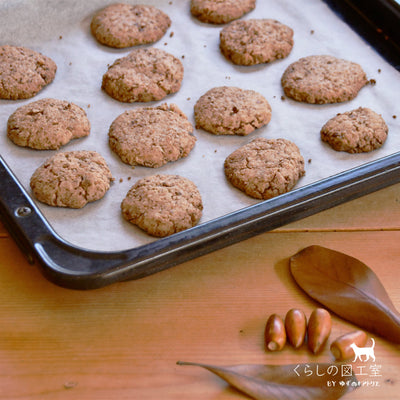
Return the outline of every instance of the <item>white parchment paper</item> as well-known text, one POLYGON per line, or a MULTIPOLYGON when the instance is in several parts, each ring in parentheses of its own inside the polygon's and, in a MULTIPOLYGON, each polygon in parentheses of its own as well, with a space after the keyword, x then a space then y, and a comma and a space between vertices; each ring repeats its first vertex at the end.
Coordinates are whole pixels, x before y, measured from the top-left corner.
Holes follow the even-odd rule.
MULTIPOLYGON (((201 223, 257 203, 226 182, 223 170, 223 161, 232 151, 256 137, 277 138, 281 137, 294 141, 299 147, 306 161, 306 174, 300 181, 297 188, 400 150, 399 73, 343 22, 320 0, 258 0, 256 9, 242 18, 274 18, 294 28, 294 47, 289 57, 269 64, 247 67, 235 66, 224 58, 219 51, 219 32, 223 27, 201 23, 190 15, 189 0, 137 0, 136 3, 156 5, 170 16, 172 24, 165 36, 153 46, 166 50, 182 60, 185 70, 184 80, 180 91, 159 102, 144 104, 176 103, 194 124, 193 107, 198 98, 212 87, 226 85, 256 90, 266 97, 272 108, 272 118, 270 124, 245 137, 215 136, 201 130, 195 130, 197 142, 189 157, 156 169, 137 167, 133 168, 123 163, 108 147, 108 129, 113 120, 125 110, 145 105, 121 103, 112 99, 100 89, 102 76, 115 59, 127 55, 132 49, 115 50, 98 44, 91 35, 89 27, 92 15, 98 9, 113 2, 101 0, 8 0, 0 2, 1 43, 29 47, 50 57, 56 62, 58 69, 54 82, 32 99, 17 101, 0 100, 0 152, 29 193, 29 182, 32 172, 55 152, 18 148, 6 138, 6 126, 8 117, 17 107, 40 98, 50 97, 72 101, 85 109, 91 122, 91 133, 89 137, 73 141, 59 151, 84 150, 96 150, 105 157, 116 180, 103 199, 77 210, 50 207, 39 203, 39 207, 56 231, 65 239, 82 247, 99 250, 119 250, 135 247, 155 240, 124 220, 120 214, 120 203, 136 180, 155 173, 179 174, 193 180, 202 194, 204 207, 201 223), (360 63, 370 79, 376 80, 376 85, 367 85, 352 102, 331 105, 309 105, 282 98, 281 75, 287 66, 301 57, 313 54, 329 54, 360 63), (324 123, 339 112, 351 110, 361 106, 369 107, 382 115, 389 127, 389 136, 383 148, 370 153, 353 155, 334 151, 320 140, 319 131, 324 123)), ((126 1, 133 4, 135 0, 126 1)))

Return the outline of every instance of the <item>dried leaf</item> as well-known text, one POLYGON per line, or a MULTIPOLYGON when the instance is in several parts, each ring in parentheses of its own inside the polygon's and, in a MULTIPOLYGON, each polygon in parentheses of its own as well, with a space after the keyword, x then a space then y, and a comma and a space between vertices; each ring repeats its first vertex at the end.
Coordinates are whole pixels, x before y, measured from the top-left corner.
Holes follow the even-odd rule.
POLYGON ((290 268, 292 275, 297 283, 307 294, 344 319, 353 323, 369 331, 377 334, 395 343, 400 343, 400 315, 394 306, 381 282, 370 268, 357 259, 339 252, 319 246, 309 246, 290 258, 290 268))
POLYGON ((339 398, 358 387, 358 381, 353 373, 349 376, 343 377, 341 370, 341 364, 316 363, 281 365, 258 365, 254 364, 227 366, 216 366, 205 364, 178 361, 177 365, 190 365, 204 368, 215 374, 240 391, 257 400, 334 400, 339 398))

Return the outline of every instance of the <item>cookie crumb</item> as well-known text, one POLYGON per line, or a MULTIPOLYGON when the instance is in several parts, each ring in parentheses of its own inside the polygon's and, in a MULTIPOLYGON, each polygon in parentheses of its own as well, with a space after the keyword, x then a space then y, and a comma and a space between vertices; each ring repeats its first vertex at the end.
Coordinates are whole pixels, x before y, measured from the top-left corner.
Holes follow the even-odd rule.
POLYGON ((375 79, 371 79, 367 82, 371 85, 374 86, 376 84, 376 80, 375 79))
POLYGON ((120 178, 119 181, 121 184, 123 182, 123 178, 120 178))
POLYGON ((69 381, 64 383, 64 388, 67 389, 71 389, 76 387, 78 383, 73 381, 69 381))
POLYGON ((191 99, 191 97, 189 97, 188 96, 187 101, 190 101, 191 99))
POLYGON ((281 96, 281 100, 284 101, 287 99, 283 96, 281 96))
POLYGON ((381 69, 378 69, 378 73, 381 73, 381 69))
POLYGON ((174 35, 174 32, 172 31, 169 36, 171 39, 174 35))
POLYGON ((316 32, 313 30, 311 30, 310 33, 312 35, 316 32))
POLYGON ((308 160, 308 164, 311 164, 312 160, 311 158, 309 159, 308 160))
POLYGON ((127 179, 129 182, 131 180, 131 176, 130 175, 127 179))
POLYGON ((164 46, 168 45, 167 41, 166 43, 165 41, 164 46))
POLYGON ((398 117, 395 115, 393 115, 392 118, 395 119, 398 117))
POLYGON ((181 58, 184 59, 185 57, 185 55, 182 55, 181 58))
POLYGON ((90 108, 91 106, 91 104, 89 104, 88 103, 87 108, 90 108))
POLYGON ((59 37, 59 40, 63 39, 63 36, 61 34, 59 37))

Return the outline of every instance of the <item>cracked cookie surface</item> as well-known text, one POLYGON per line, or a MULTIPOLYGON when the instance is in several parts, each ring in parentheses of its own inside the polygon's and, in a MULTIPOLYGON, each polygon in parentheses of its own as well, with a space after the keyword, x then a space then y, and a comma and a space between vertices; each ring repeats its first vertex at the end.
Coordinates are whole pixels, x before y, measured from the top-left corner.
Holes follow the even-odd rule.
POLYGON ((91 31, 94 37, 101 43, 108 46, 118 48, 124 48, 144 44, 154 43, 164 35, 171 24, 169 16, 154 6, 146 5, 132 5, 121 3, 114 3, 98 11, 93 17, 91 23, 91 31))
POLYGON ((157 107, 146 107, 138 108, 126 111, 115 119, 111 125, 109 131, 109 144, 112 150, 120 157, 122 161, 130 165, 139 165, 156 168, 161 166, 169 162, 177 160, 188 155, 194 146, 196 141, 196 137, 192 135, 193 129, 192 125, 184 113, 175 105, 163 104, 157 107))
POLYGON ((50 58, 40 53, 28 48, 16 46, 5 45, 0 47, 0 98, 12 100, 25 99, 33 97, 42 89, 53 81, 56 73, 57 67, 54 61, 50 58))
POLYGON ((124 102, 145 102, 161 100, 169 94, 176 93, 180 89, 184 71, 183 65, 180 60, 168 52, 155 48, 140 48, 133 51, 126 56, 118 59, 110 66, 108 70, 103 76, 102 87, 110 96, 119 101, 124 102))
POLYGON ((88 203, 101 199, 109 189, 113 178, 105 160, 100 154, 94 151, 84 151, 60 152, 51 157, 34 172, 30 181, 30 186, 35 197, 40 201, 51 206, 74 208, 82 208, 88 203))
POLYGON ((220 50, 225 57, 235 64, 240 65, 255 65, 270 62, 287 57, 291 52, 293 45, 293 30, 289 27, 276 20, 270 19, 250 19, 246 20, 240 20, 232 22, 221 30, 220 35, 220 50))
POLYGON ((199 98, 194 107, 194 115, 197 128, 201 128, 211 133, 218 135, 247 135, 256 129, 268 124, 271 118, 271 108, 269 103, 262 95, 255 91, 242 89, 237 87, 222 86, 211 89, 199 98))
POLYGON ((167 236, 187 229, 196 225, 202 216, 203 205, 200 193, 198 189, 194 183, 188 179, 177 175, 155 175, 138 180, 128 192, 121 204, 121 211, 124 218, 131 223, 137 226, 152 236, 161 237, 167 236))
POLYGON ((225 159, 224 166, 225 175, 231 184, 245 193, 249 196, 259 199, 268 199, 287 192, 291 190, 305 173, 304 166, 304 160, 297 146, 291 141, 284 139, 273 139, 257 138, 236 150, 225 159))
POLYGON ((388 127, 381 115, 370 109, 362 106, 357 109, 339 114, 327 121, 320 131, 321 139, 329 144, 335 151, 344 151, 350 153, 370 152, 381 147, 387 138, 388 132, 388 127))
POLYGON ((282 75, 281 82, 284 92, 287 96, 297 101, 315 104, 337 103, 351 100, 356 97, 358 93, 368 82, 366 75, 361 66, 357 63, 327 55, 314 55, 299 59, 299 60, 289 65, 282 75))
POLYGON ((191 0, 190 8, 192 15, 201 20, 199 21, 216 24, 224 24, 239 18, 254 9, 256 5, 256 0, 240 0, 242 1, 234 0, 191 0))
POLYGON ((90 123, 85 112, 82 108, 71 102, 55 99, 47 98, 35 101, 20 107, 10 115, 7 124, 7 135, 16 145, 40 150, 57 149, 66 144, 72 139, 79 138, 89 135, 90 131, 90 123))

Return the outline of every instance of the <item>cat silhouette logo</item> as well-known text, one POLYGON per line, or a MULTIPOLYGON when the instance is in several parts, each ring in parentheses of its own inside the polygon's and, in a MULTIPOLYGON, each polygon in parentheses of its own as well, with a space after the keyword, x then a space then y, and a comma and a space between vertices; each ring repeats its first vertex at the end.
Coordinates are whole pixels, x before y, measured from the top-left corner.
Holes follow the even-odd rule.
POLYGON ((375 353, 374 355, 375 340, 371 337, 372 343, 373 344, 369 347, 359 347, 354 343, 353 342, 350 346, 353 350, 355 354, 355 357, 353 361, 354 363, 358 358, 360 361, 367 362, 371 357, 375 363, 375 353), (362 356, 366 356, 364 360, 363 361, 362 356))

